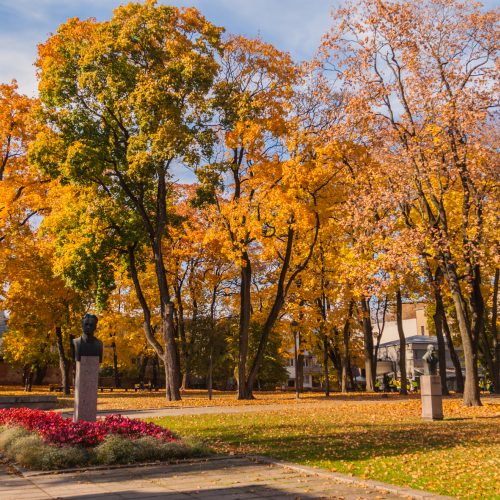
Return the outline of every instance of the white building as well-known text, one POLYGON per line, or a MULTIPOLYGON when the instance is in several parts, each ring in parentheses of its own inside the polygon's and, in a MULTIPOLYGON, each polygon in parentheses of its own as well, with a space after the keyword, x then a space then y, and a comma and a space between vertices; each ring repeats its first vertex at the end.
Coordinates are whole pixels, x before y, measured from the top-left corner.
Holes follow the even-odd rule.
MULTIPOLYGON (((422 358, 426 351, 429 344, 433 344, 437 352, 437 338, 434 336, 425 336, 417 335, 406 338, 406 374, 408 379, 417 381, 424 372, 424 362, 422 358)), ((399 379, 401 376, 399 365, 400 351, 399 339, 386 342, 380 345, 379 354, 379 359, 384 361, 379 361, 378 364, 387 368, 389 377, 394 375, 399 379)), ((449 389, 456 389, 456 374, 447 343, 445 338, 446 381, 449 389)), ((460 359, 462 358, 462 348, 454 347, 460 359)), ((379 373, 387 370, 376 370, 379 373)), ((463 367, 462 363, 462 372, 464 372, 463 367)))
MULTIPOLYGON (((427 321, 425 313, 425 303, 404 303, 402 308, 403 328, 405 338, 417 336, 429 336, 430 334, 427 325, 427 321)), ((380 343, 390 342, 395 340, 399 340, 399 336, 398 332, 396 319, 394 311, 388 311, 386 315, 386 319, 380 343)), ((377 325, 373 323, 373 330, 376 335, 378 329, 377 325)))
MULTIPOLYGON (((306 389, 321 388, 321 382, 320 378, 322 369, 316 358, 312 354, 305 350, 303 358, 303 388, 306 389)), ((295 358, 292 351, 288 360, 286 367, 288 374, 287 388, 295 388, 296 374, 295 358)))

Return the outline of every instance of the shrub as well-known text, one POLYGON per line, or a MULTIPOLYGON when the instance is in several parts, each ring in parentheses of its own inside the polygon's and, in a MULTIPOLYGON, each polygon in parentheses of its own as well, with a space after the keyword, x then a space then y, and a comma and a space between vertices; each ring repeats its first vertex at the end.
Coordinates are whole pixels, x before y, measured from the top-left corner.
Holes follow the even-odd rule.
POLYGON ((0 425, 16 425, 38 433, 46 442, 61 445, 73 445, 85 447, 93 447, 102 442, 107 435, 114 434, 122 435, 134 439, 144 436, 150 436, 165 442, 175 441, 177 437, 169 430, 152 423, 148 423, 135 419, 131 419, 117 415, 111 415, 102 420, 96 422, 74 421, 63 418, 59 413, 23 408, 13 408, 11 409, 0 409, 0 425))
POLYGON ((15 427, 4 427, 0 429, 0 448, 5 457, 25 467, 43 470, 49 470, 79 466, 88 463, 89 459, 89 454, 84 448, 78 447, 61 446, 56 447, 48 444, 37 434, 28 432, 26 429, 15 427))
POLYGON ((25 429, 20 427, 16 427, 2 426, 0 429, 0 448, 6 455, 10 450, 11 448, 15 446, 16 441, 31 434, 25 429))
POLYGON ((206 455, 206 450, 198 446, 191 446, 181 442, 171 431, 155 424, 127 418, 117 415, 108 416, 103 420, 95 422, 73 422, 54 412, 48 412, 23 408, 0 410, 0 449, 6 457, 26 467, 45 470, 73 467, 92 463, 101 464, 123 464, 144 461, 150 461, 206 455))
POLYGON ((125 464, 137 462, 167 460, 203 456, 208 454, 207 450, 199 445, 192 445, 176 441, 164 442, 150 436, 134 439, 115 434, 108 434, 100 444, 93 448, 84 448, 80 446, 54 446, 44 441, 41 436, 36 433, 30 432, 23 428, 5 426, 0 428, 0 448, 4 456, 24 467, 41 470, 50 470, 68 468, 92 464, 110 465, 115 464, 125 464))
POLYGON ((156 439, 149 436, 131 440, 122 436, 116 435, 109 435, 95 449, 95 461, 100 464, 128 463, 185 458, 208 455, 207 450, 201 446, 191 446, 180 441, 160 442, 156 439))
POLYGON ((116 436, 111 435, 106 437, 104 441, 95 448, 95 454, 96 462, 100 464, 111 464, 115 463, 122 464, 135 462, 135 451, 136 449, 134 441, 115 435, 116 436))

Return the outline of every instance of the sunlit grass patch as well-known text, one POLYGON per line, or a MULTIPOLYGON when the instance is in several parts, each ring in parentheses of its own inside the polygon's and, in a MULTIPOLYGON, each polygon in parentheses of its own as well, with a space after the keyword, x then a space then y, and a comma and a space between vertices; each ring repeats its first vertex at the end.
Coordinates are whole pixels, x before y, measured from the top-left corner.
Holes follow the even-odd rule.
POLYGON ((479 408, 464 408, 459 400, 444 400, 444 411, 447 418, 440 422, 425 422, 420 419, 420 402, 416 400, 399 402, 381 401, 368 404, 357 401, 333 401, 328 405, 319 404, 314 407, 284 407, 279 411, 234 414, 179 416, 154 420, 183 435, 202 438, 217 451, 268 455, 280 459, 377 480, 463 498, 497 498, 500 481, 500 405, 492 398, 479 408))

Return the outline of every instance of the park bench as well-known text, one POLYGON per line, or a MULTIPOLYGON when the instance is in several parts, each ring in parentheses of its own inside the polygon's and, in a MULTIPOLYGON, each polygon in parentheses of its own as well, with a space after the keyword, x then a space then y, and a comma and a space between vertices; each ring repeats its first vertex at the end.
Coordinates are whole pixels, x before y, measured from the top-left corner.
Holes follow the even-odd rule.
POLYGON ((135 385, 132 383, 126 381, 121 383, 120 387, 116 386, 114 377, 101 377, 99 380, 99 388, 100 392, 108 391, 112 392, 116 389, 117 390, 124 390, 126 393, 129 390, 135 389, 135 385))
POLYGON ((100 392, 104 392, 105 390, 109 390, 111 393, 115 389, 114 378, 112 377, 100 377, 99 380, 99 388, 100 392))
POLYGON ((151 392, 153 391, 157 392, 159 391, 159 387, 153 386, 151 383, 147 384, 140 383, 134 385, 134 390, 135 392, 140 391, 147 391, 151 392))

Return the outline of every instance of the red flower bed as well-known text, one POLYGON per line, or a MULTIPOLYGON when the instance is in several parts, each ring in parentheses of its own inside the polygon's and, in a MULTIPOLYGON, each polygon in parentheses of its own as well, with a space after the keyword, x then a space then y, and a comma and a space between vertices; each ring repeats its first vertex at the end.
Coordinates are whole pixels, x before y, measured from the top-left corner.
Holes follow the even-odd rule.
POLYGON ((0 425, 17 425, 38 433, 47 442, 60 445, 75 445, 90 447, 97 445, 109 434, 117 434, 126 436, 133 439, 146 436, 150 436, 163 441, 173 441, 177 439, 170 430, 161 427, 152 423, 148 423, 135 419, 131 419, 117 415, 110 415, 96 422, 88 422, 82 421, 74 422, 70 419, 65 419, 59 413, 23 408, 13 408, 11 409, 0 409, 0 425))

